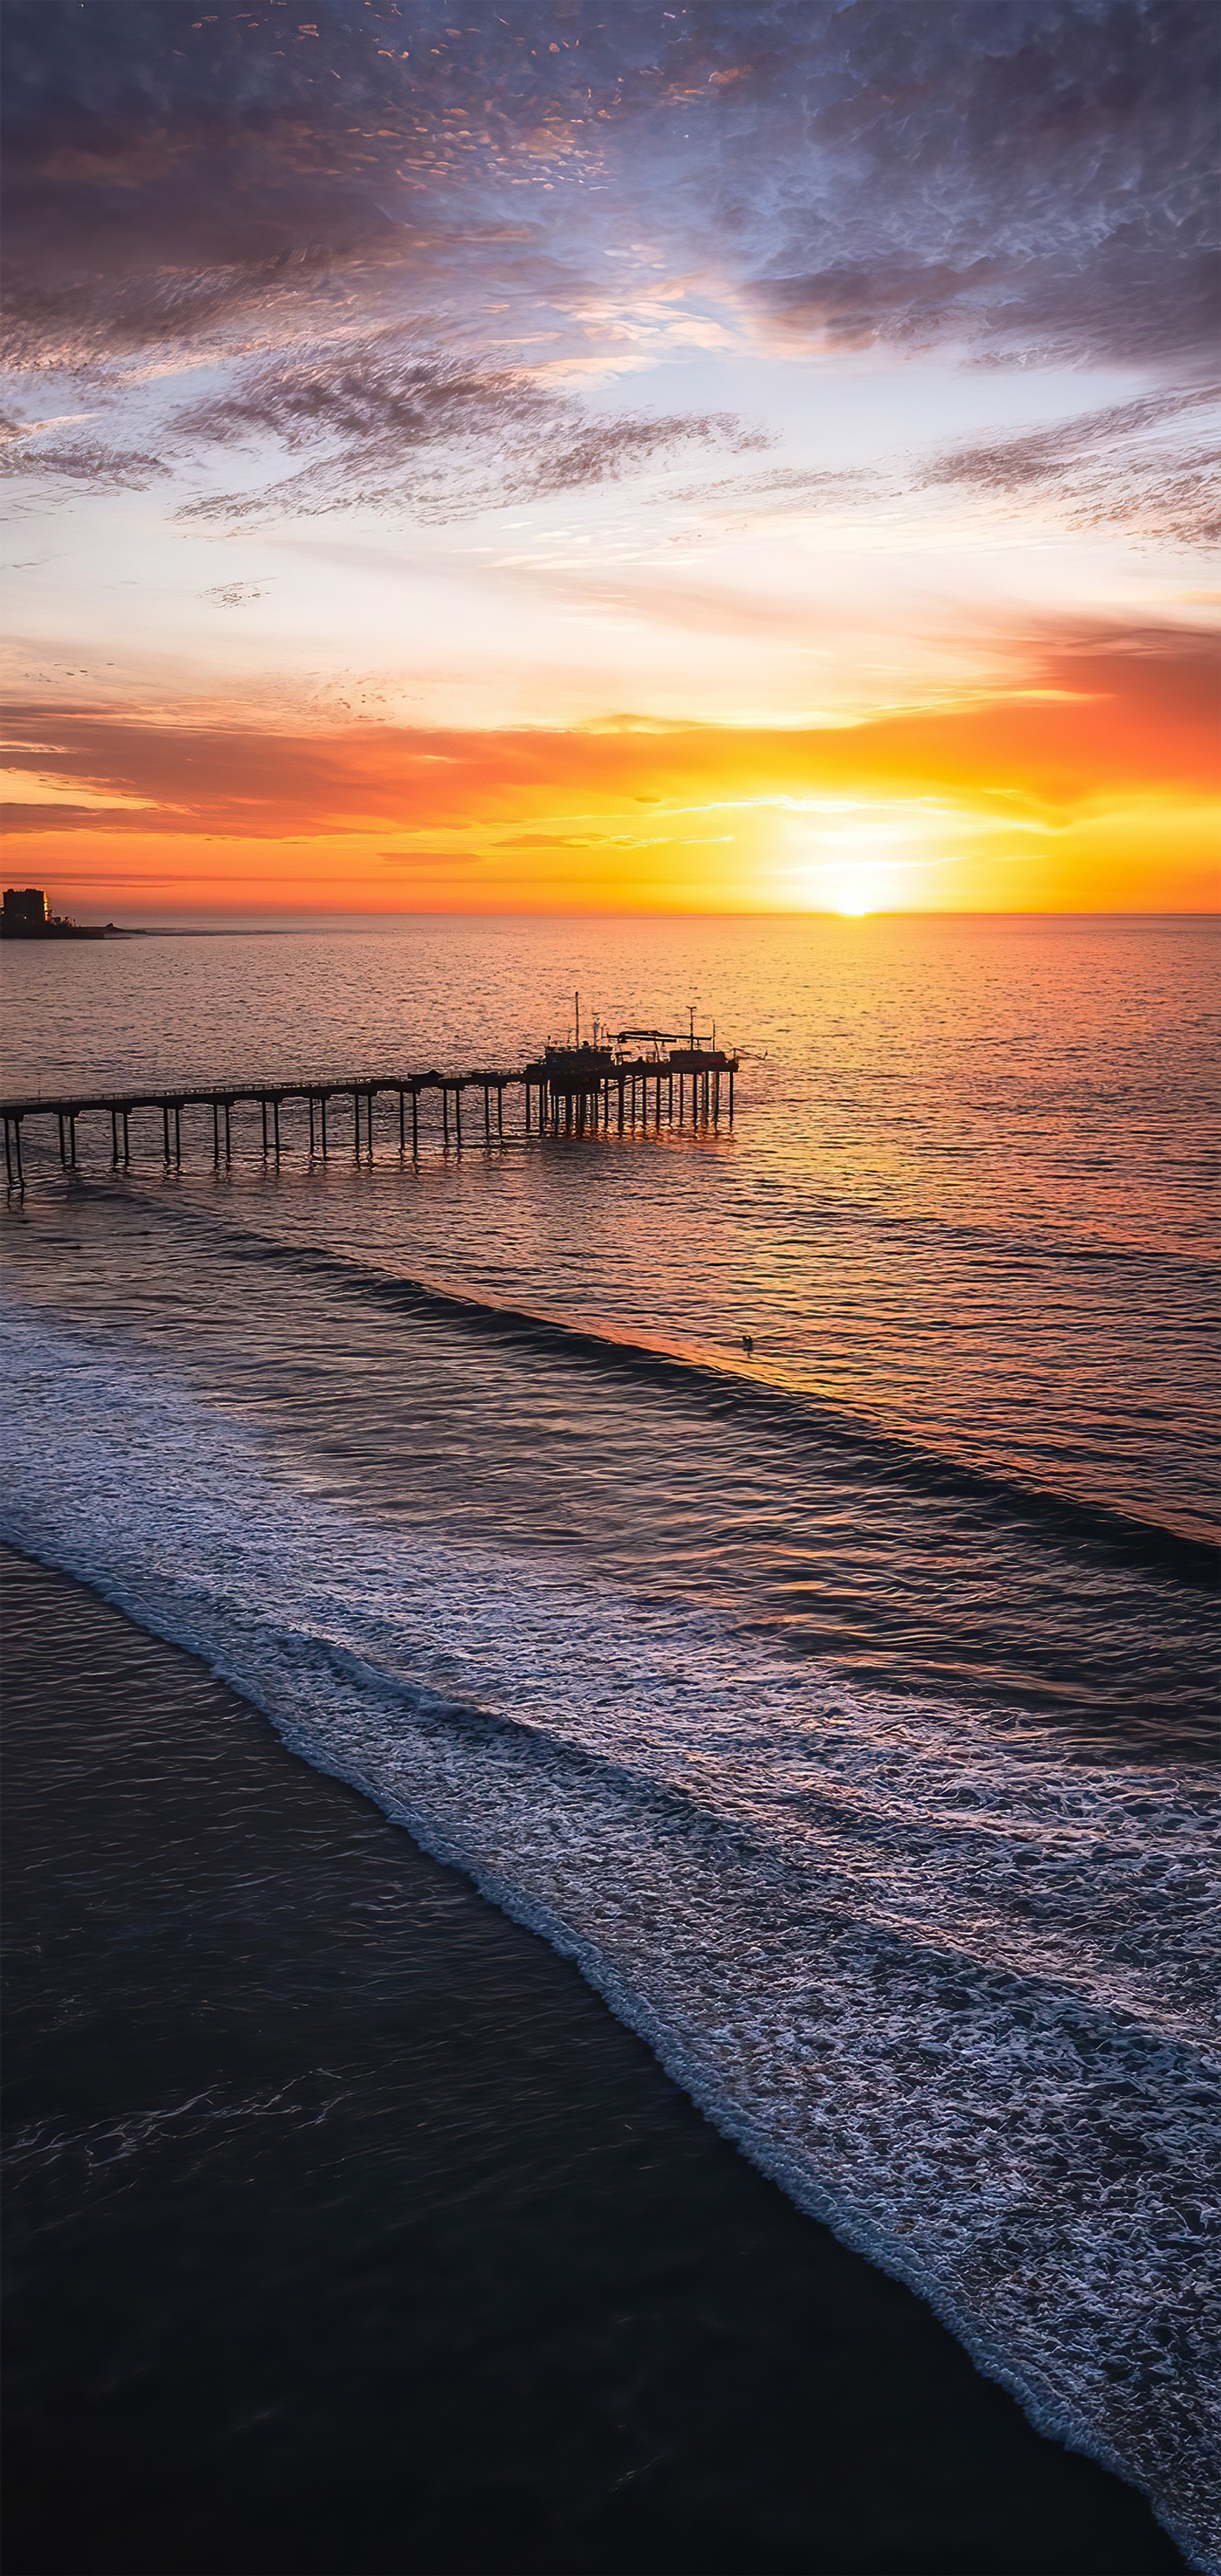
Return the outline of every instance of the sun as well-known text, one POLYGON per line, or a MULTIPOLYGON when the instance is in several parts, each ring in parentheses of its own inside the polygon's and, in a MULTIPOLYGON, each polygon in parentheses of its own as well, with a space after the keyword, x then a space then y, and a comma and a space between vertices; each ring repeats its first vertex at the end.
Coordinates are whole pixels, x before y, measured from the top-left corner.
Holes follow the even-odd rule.
POLYGON ((809 908, 857 919, 897 907, 906 875, 913 867, 922 844, 926 818, 905 804, 828 798, 807 800, 788 820, 784 839, 799 856, 786 873, 799 884, 802 900, 809 908))
POLYGON ((888 890, 884 884, 884 870, 864 862, 855 862, 830 872, 825 884, 828 907, 843 918, 863 918, 884 907, 888 890))

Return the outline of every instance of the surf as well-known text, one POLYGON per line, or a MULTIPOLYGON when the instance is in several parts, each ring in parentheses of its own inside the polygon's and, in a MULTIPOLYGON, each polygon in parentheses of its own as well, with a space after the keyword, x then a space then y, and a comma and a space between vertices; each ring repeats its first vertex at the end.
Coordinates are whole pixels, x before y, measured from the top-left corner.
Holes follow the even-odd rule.
POLYGON ((1220 2107, 1198 1886, 1213 1853, 1207 1773, 1188 1762, 1115 1770, 1070 1759, 1037 1721, 1006 1731, 965 1703, 864 1693, 815 1662, 786 1659, 709 1608, 593 1578, 559 1558, 441 1540, 310 1491, 259 1429, 202 1400, 169 1362, 14 1311, 7 1323, 5 1536, 28 1553, 84 1578, 147 1628, 189 1648, 262 1711, 301 1758, 356 1785, 427 1848, 570 1957, 713 2121, 798 2203, 925 2297, 1037 2422, 1145 2487, 1180 2543, 1204 2563, 1216 2418, 1204 2297, 1210 2281, 1202 2219, 1220 2107), (1182 2384, 1173 2410, 1156 2397, 1171 2337, 1182 2384))

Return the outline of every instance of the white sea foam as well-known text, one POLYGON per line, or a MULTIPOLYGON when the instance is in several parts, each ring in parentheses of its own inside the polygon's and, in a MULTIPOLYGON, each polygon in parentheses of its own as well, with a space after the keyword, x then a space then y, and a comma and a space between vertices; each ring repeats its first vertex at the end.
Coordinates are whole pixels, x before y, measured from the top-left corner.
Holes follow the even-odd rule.
POLYGON ((362 1786, 424 1843, 569 1955, 715 2121, 806 2208, 921 2291, 1038 2422, 1142 2483, 1196 2565, 1221 2562, 1214 2475, 1221 2425, 1209 2299, 1221 2092, 1212 2040, 1205 1895, 1214 1848, 1206 1778, 1188 1766, 1109 1767, 1065 1760, 1052 1734, 941 1704, 857 1695, 820 1667, 790 1662, 706 1612, 574 1578, 568 1564, 430 1542, 321 1501, 271 1462, 257 1435, 196 1399, 158 1362, 63 1334, 17 1313, 7 1328, 5 1531, 20 1547, 88 1579, 147 1627, 191 1647, 257 1703, 305 1758, 362 1786))

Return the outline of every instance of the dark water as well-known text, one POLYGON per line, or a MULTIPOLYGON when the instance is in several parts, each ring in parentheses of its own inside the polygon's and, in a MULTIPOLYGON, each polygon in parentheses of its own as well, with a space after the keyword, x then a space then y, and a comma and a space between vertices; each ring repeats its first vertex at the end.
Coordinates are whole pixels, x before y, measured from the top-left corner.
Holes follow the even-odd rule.
POLYGON ((1183 2563, 1140 2500, 1089 2463, 1041 2440, 912 2295, 840 2247, 723 2144, 572 1968, 351 1793, 297 1766, 262 1721, 187 1657, 143 1636, 82 1588, 6 1555, 7 2339, 7 2565, 14 2571, 144 2571, 607 2570, 1075 2571, 1154 2571, 1183 2563))
POLYGON ((1216 2190, 1214 1600, 1209 1591, 1208 1021, 1216 943, 1207 923, 436 924, 357 938, 148 944, 13 962, 19 1083, 351 1064, 453 1064, 516 1056, 563 1019, 566 984, 613 1020, 668 1017, 694 992, 752 1049, 735 1130, 498 1145, 404 1162, 388 1125, 370 1167, 347 1150, 312 1165, 288 1119, 278 1171, 251 1151, 217 1174, 202 1127, 169 1179, 150 1123, 127 1179, 110 1178, 103 1122, 72 1183, 47 1165, 11 1213, 5 1529, 230 1677, 308 1761, 352 1783, 579 1967, 679 2085, 805 2210, 917 2288, 1033 2418, 1142 2483, 1191 2550, 1215 2557, 1216 2370, 1204 2212, 1216 2190))

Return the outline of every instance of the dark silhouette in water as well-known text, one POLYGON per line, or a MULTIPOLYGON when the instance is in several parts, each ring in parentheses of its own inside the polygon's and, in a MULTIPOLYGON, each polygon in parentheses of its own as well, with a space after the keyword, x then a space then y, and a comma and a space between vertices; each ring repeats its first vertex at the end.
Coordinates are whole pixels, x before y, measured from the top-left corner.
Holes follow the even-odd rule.
POLYGON ((742 1334, 741 1339, 742 1347, 748 1358, 753 1356, 754 1346, 754 1337, 749 1334, 742 1334))

